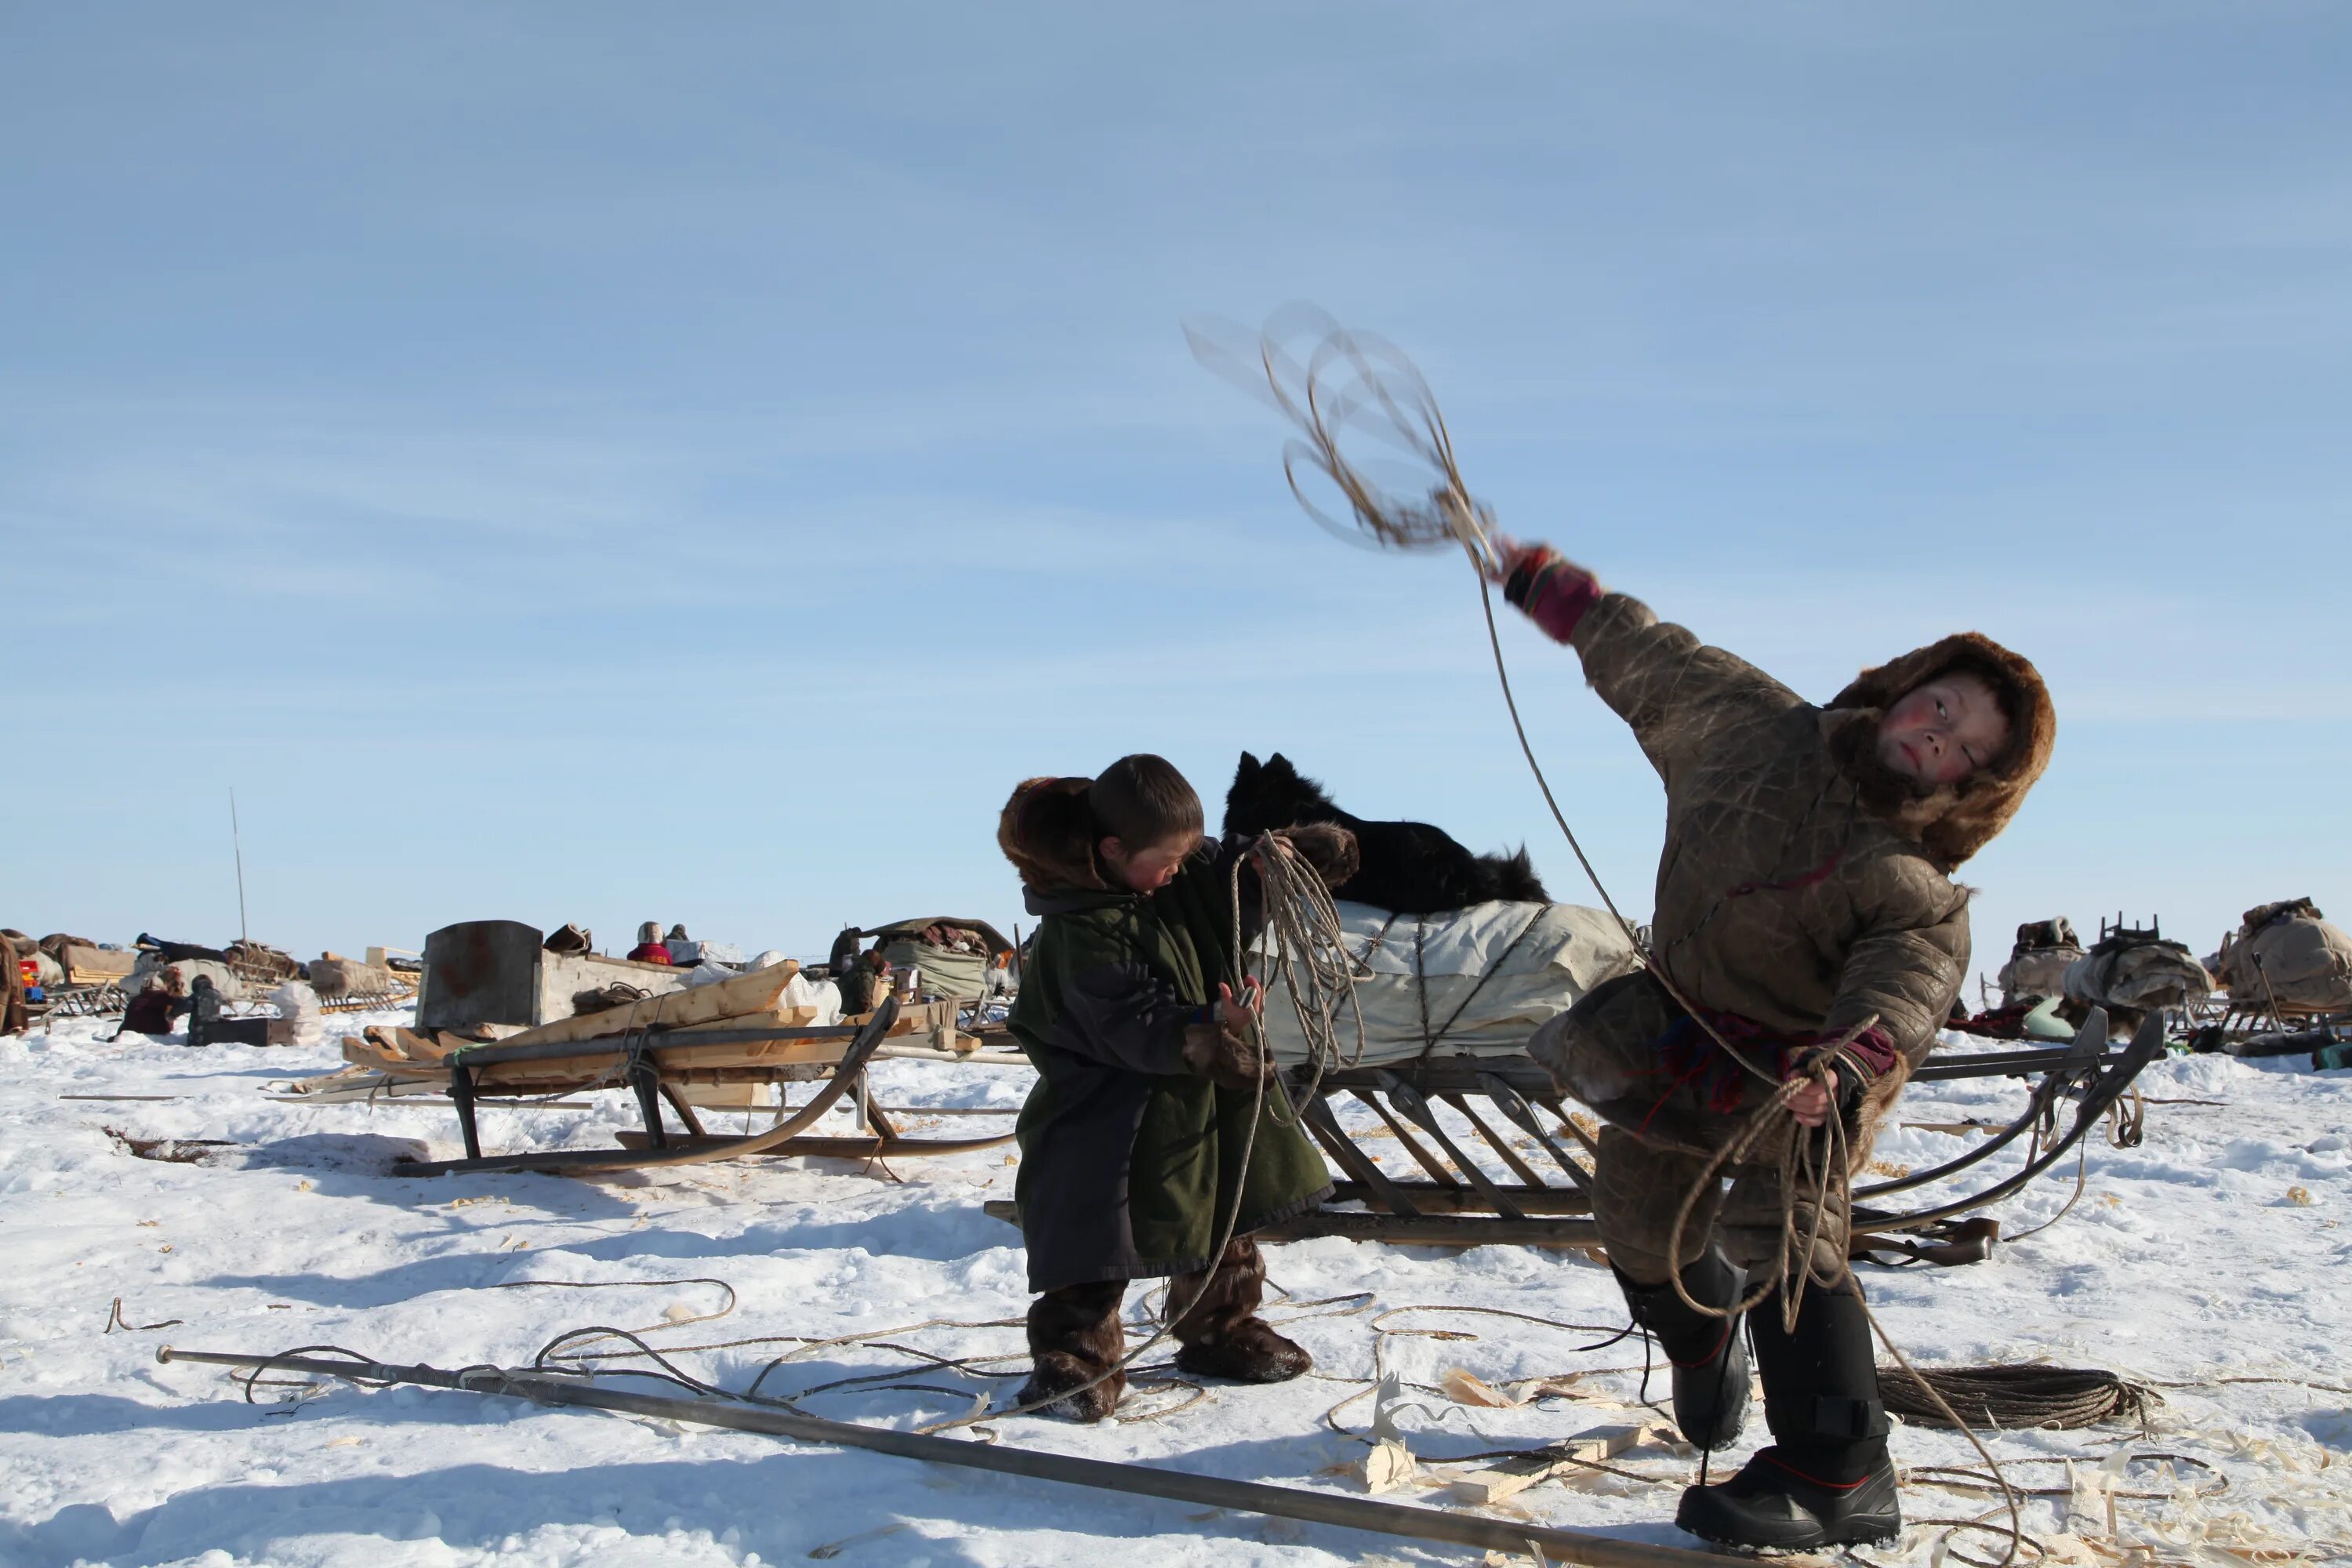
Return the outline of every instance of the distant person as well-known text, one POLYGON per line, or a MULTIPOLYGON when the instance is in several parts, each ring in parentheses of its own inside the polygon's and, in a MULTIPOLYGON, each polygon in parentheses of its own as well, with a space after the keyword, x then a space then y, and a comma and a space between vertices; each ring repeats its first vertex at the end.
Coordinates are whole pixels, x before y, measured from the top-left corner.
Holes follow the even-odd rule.
POLYGON ((662 936, 659 921, 646 921, 640 926, 637 944, 626 956, 630 961, 669 965, 673 961, 662 936))
POLYGON ((123 1013, 121 1023, 110 1039, 119 1039, 123 1033, 134 1031, 158 1039, 173 1032, 175 1013, 180 1009, 181 1000, 174 995, 167 980, 158 977, 147 988, 130 999, 123 1013))
POLYGON ((260 1016, 229 1018, 223 1014, 223 1000, 210 976, 199 973, 191 983, 188 1002, 189 1019, 186 1045, 193 1047, 234 1044, 266 1046, 268 1020, 260 1016))
POLYGON ((853 959, 846 973, 837 978, 845 1016, 862 1016, 871 1012, 889 992, 892 966, 877 942, 876 946, 853 959))
POLYGON ((156 952, 164 963, 172 963, 192 960, 202 960, 226 963, 230 955, 222 950, 194 944, 155 938, 142 931, 135 940, 133 947, 156 952))
POLYGON ((26 1032, 29 1024, 27 988, 20 959, 6 940, 0 940, 0 964, 5 964, 5 1001, 0 1001, 0 1037, 20 1035, 26 1032))

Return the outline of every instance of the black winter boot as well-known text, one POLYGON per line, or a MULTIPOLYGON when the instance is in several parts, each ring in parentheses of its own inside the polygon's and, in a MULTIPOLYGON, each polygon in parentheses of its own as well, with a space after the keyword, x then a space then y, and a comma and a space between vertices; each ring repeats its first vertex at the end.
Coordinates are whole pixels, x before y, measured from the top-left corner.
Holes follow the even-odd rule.
MULTIPOLYGON (((1696 1310, 1679 1297, 1672 1283, 1645 1288, 1619 1271, 1617 1277, 1635 1321, 1649 1330, 1673 1366, 1673 1403, 1676 1423, 1686 1441, 1708 1450, 1728 1447, 1741 1433, 1749 1400, 1749 1362, 1737 1317, 1715 1317, 1696 1310)), ((1693 1300, 1727 1310, 1739 1300, 1745 1286, 1745 1272, 1730 1264, 1718 1248, 1712 1248, 1681 1272, 1682 1284, 1693 1300)))
POLYGON ((1127 1383, 1123 1371, 1096 1381, 1108 1369, 1116 1365, 1124 1352, 1124 1334, 1118 1313, 1128 1282, 1117 1280, 1058 1288, 1043 1293, 1027 1312, 1027 1336, 1034 1371, 1014 1399, 1023 1405, 1051 1399, 1040 1412, 1087 1423, 1102 1420, 1116 1409, 1127 1383))
POLYGON ((1175 1361, 1178 1370, 1192 1374, 1262 1384, 1287 1381, 1311 1370, 1312 1357, 1304 1348, 1279 1334, 1255 1315, 1262 1301, 1265 1266, 1255 1242, 1241 1237, 1231 1241, 1219 1267, 1212 1272, 1178 1275, 1170 1284, 1171 1305, 1185 1309, 1171 1331, 1182 1345, 1175 1361), (1206 1279, 1208 1291, 1194 1301, 1206 1279))
POLYGON ((1677 1514, 1678 1526, 1706 1540, 1737 1546, 1801 1549, 1892 1542, 1901 1532, 1900 1500, 1885 1439, 1890 1425, 1879 1394, 1872 1338, 1857 1287, 1850 1278, 1834 1289, 1808 1288, 1794 1331, 1783 1331, 1779 1297, 1759 1304, 1748 1318, 1765 1390, 1765 1417, 1775 1440, 1726 1483, 1686 1489, 1677 1514))

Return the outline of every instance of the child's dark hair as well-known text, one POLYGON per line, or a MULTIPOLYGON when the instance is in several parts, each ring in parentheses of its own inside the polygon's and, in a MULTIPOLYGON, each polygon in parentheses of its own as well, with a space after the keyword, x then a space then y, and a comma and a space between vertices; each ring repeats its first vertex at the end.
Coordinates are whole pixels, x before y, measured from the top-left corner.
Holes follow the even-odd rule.
POLYGON ((1119 759, 1096 777, 1087 791, 1087 805, 1098 837, 1117 837, 1131 851, 1166 843, 1180 837, 1198 837, 1203 832, 1204 816, 1202 802, 1191 784, 1173 765, 1156 754, 1136 753, 1119 759))

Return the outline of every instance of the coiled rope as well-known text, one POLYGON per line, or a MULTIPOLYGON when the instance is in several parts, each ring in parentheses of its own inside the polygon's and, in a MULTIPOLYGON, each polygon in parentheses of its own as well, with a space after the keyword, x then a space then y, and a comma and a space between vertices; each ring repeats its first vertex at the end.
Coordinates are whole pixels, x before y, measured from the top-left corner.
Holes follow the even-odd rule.
POLYGON ((1970 1426, 1997 1430, 2073 1429, 2115 1421, 2144 1422, 2163 1399, 2152 1387, 2125 1380, 2109 1370, 2026 1364, 1880 1371, 1882 1399, 1889 1411, 1926 1426, 1948 1427, 1950 1413, 1962 1415, 1970 1426))

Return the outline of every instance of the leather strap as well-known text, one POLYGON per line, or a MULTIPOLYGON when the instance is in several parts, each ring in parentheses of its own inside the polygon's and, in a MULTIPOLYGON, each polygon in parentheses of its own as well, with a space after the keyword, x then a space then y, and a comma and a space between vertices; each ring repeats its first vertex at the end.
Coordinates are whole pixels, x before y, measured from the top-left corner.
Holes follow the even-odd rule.
POLYGON ((1851 1441, 1885 1436, 1892 1428, 1884 1405, 1876 1399, 1861 1400, 1832 1395, 1789 1394, 1767 1396, 1766 1406, 1767 1422, 1775 1436, 1785 1440, 1822 1439, 1851 1441))

